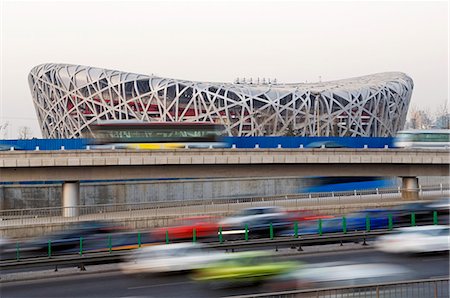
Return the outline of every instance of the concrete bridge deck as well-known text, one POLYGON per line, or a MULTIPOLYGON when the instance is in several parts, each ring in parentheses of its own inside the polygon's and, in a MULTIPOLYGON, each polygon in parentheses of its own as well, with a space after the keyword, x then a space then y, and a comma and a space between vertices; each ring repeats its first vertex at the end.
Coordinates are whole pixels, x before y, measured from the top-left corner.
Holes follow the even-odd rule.
POLYGON ((74 181, 82 180, 151 178, 224 177, 311 176, 399 176, 403 177, 426 176, 449 176, 450 156, 448 150, 402 149, 344 149, 188 149, 141 151, 131 150, 93 150, 71 151, 12 151, 0 153, 0 181, 8 182, 27 181, 49 181, 53 180, 74 181))

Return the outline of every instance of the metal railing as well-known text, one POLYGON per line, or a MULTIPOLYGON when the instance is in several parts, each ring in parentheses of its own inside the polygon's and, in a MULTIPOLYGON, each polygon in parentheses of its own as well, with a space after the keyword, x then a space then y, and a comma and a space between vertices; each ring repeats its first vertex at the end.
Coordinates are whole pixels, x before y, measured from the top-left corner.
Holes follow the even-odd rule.
MULTIPOLYGON (((319 214, 342 214, 361 209, 361 205, 368 207, 375 207, 381 204, 390 204, 401 201, 401 189, 379 189, 371 190, 300 194, 295 194, 260 197, 234 198, 219 199, 145 202, 120 204, 83 205, 71 207, 58 207, 0 210, 0 226, 22 225, 29 224, 69 222, 92 220, 105 220, 129 218, 166 218, 176 216, 191 216, 216 215, 221 216, 230 214, 245 208, 260 206, 278 206, 291 210, 296 209, 309 210, 319 214), (64 217, 63 214, 76 214, 76 216, 64 217)), ((419 199, 424 200, 450 195, 450 186, 441 184, 437 186, 427 186, 416 189, 419 199)))
MULTIPOLYGON (((130 232, 111 234, 83 236, 76 236, 59 240, 55 239, 42 242, 31 247, 27 246, 27 241, 18 241, 2 251, 0 258, 0 269, 23 268, 30 267, 35 264, 40 265, 48 263, 62 261, 67 264, 72 261, 76 263, 79 256, 84 256, 84 261, 96 261, 97 257, 103 253, 124 255, 142 247, 156 245, 190 241, 190 239, 171 238, 169 231, 165 238, 156 239, 149 237, 148 231, 141 232, 130 232)), ((375 231, 358 231, 346 233, 331 233, 320 235, 282 236, 271 238, 252 238, 228 240, 222 235, 198 239, 192 234, 192 242, 202 242, 204 246, 210 249, 229 250, 237 251, 242 249, 269 248, 285 248, 300 247, 352 241, 364 243, 375 237, 391 233, 393 231, 384 229, 375 231)))
POLYGON ((446 298, 450 297, 449 286, 449 277, 444 278, 426 279, 407 281, 386 283, 380 284, 368 284, 352 286, 316 289, 299 290, 267 293, 249 295, 231 296, 234 298, 249 298, 272 297, 281 297, 285 298, 294 297, 307 297, 350 298, 356 297, 365 298, 424 298, 446 298))

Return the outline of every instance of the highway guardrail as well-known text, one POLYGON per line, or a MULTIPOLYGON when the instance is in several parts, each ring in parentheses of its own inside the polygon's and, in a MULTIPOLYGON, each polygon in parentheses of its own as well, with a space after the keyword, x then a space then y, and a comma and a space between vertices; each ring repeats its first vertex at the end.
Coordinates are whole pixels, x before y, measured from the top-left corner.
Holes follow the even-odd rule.
MULTIPOLYGON (((284 247, 294 247, 299 249, 303 246, 354 241, 355 242, 362 242, 362 246, 366 244, 366 240, 392 232, 388 230, 378 230, 376 231, 350 232, 345 234, 341 233, 326 234, 321 236, 317 235, 311 235, 295 237, 279 237, 275 239, 262 239, 240 240, 209 243, 205 243, 206 247, 212 249, 222 249, 236 251, 240 249, 259 248, 272 248, 276 249, 284 247)), ((80 252, 76 254, 53 256, 49 250, 47 257, 36 257, 22 258, 0 261, 0 270, 27 268, 40 266, 75 265, 79 265, 81 269, 85 264, 114 262, 132 253, 133 249, 137 249, 141 247, 159 244, 162 243, 146 243, 127 246, 127 248, 122 250, 111 249, 108 251, 96 252, 82 251, 80 246, 80 252)))
POLYGON ((321 288, 275 292, 271 292, 256 294, 233 296, 227 298, 263 298, 270 297, 274 298, 303 297, 321 297, 334 298, 359 297, 364 298, 368 297, 373 298, 387 297, 406 298, 411 298, 413 297, 422 298, 426 297, 431 298, 449 298, 449 277, 441 278, 423 279, 397 282, 364 284, 348 287, 350 286, 321 288))

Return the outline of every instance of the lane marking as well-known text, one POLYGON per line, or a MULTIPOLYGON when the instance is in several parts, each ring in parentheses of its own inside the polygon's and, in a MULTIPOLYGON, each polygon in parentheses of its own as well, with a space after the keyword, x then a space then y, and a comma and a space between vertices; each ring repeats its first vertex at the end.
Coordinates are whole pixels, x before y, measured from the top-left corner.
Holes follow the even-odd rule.
POLYGON ((139 286, 126 288, 129 290, 141 289, 145 288, 149 288, 169 286, 185 284, 193 283, 193 281, 186 281, 182 282, 167 283, 161 284, 151 285, 139 286))

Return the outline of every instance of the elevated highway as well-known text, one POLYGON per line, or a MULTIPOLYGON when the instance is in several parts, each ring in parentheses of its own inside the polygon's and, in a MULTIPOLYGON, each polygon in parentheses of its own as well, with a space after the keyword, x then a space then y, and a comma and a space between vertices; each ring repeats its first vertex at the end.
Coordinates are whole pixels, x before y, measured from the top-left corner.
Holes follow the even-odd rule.
MULTIPOLYGON (((398 176, 403 178, 403 198, 408 200, 417 199, 418 183, 416 176, 449 176, 450 157, 449 150, 397 149, 300 149, 187 149, 146 151, 126 150, 41 151, 12 151, 0 153, 0 181, 7 182, 34 181, 64 181, 63 190, 62 207, 79 206, 79 180, 109 180, 151 178, 195 178, 240 177, 327 176, 398 176)), ((75 211, 67 216, 77 215, 75 211)))
POLYGON ((235 177, 320 176, 449 176, 450 155, 448 150, 417 150, 381 149, 186 149, 184 150, 157 150, 151 151, 107 150, 59 151, 16 151, 0 153, 0 180, 6 182, 31 181, 74 181, 83 180, 153 178, 190 178, 235 177))

